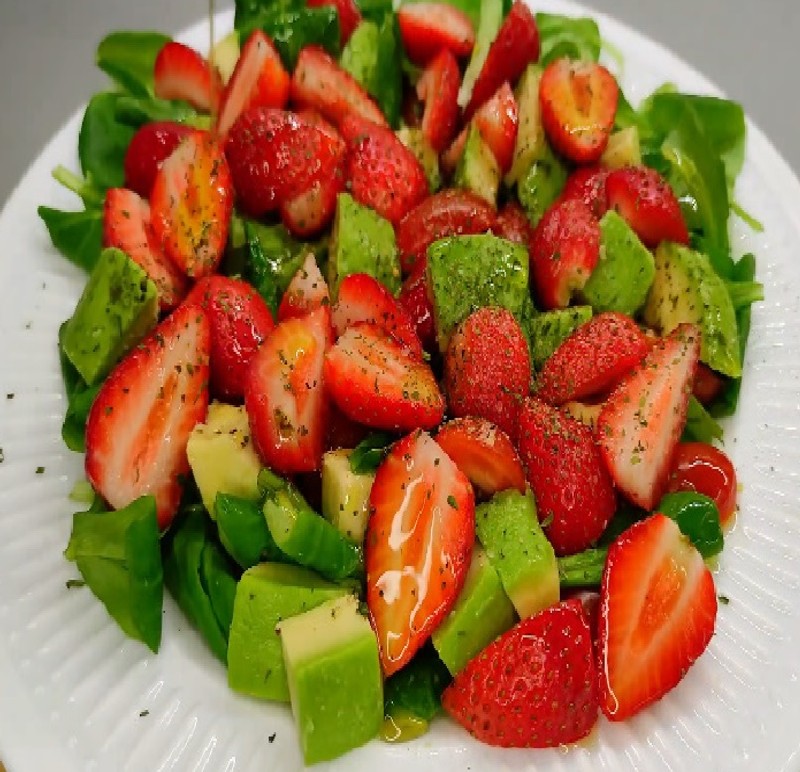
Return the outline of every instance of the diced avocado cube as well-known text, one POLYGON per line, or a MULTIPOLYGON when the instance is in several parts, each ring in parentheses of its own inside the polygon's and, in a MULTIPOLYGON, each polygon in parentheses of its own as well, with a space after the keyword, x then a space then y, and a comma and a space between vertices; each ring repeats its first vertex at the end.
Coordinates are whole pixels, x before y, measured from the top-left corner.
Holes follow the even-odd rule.
POLYGON ((434 632, 432 638, 433 646, 453 677, 475 656, 500 635, 512 627, 516 620, 515 608, 504 591, 500 578, 482 547, 476 546, 464 585, 451 612, 434 632))
POLYGON ((470 191, 483 198, 493 206, 496 204, 501 174, 501 170, 491 149, 483 139, 478 128, 474 122, 469 128, 464 151, 459 161, 454 178, 454 182, 456 186, 470 191))
POLYGON ((348 540, 362 545, 369 515, 369 497, 375 475, 368 473, 356 474, 351 470, 349 460, 350 450, 343 449, 324 453, 322 462, 321 481, 322 490, 321 499, 321 514, 336 527, 348 540))
POLYGON ((530 64, 520 78, 516 91, 516 99, 518 107, 518 128, 511 167, 505 178, 506 185, 510 187, 526 175, 535 161, 539 160, 547 152, 548 146, 541 117, 539 94, 542 70, 537 64, 530 64))
POLYGON ((559 577, 557 560, 552 546, 545 535, 539 523, 533 494, 529 491, 524 495, 513 489, 497 493, 490 501, 479 506, 476 511, 476 530, 478 537, 499 576, 505 591, 521 619, 531 616, 559 601, 559 577))
POLYGON ((531 359, 534 370, 538 371, 564 340, 576 329, 592 318, 592 309, 588 306, 575 306, 567 308, 548 311, 529 318, 527 330, 531 343, 531 359))
POLYGON ((348 594, 352 589, 329 583, 303 567, 264 562, 243 572, 237 587, 228 645, 228 683, 233 690, 262 699, 289 702, 289 691, 280 640, 275 628, 280 622, 314 608, 325 602, 348 594))
POLYGON ((546 150, 538 159, 534 160, 529 168, 519 181, 517 190, 519 199, 531 223, 535 227, 547 211, 560 195, 567 180, 567 167, 546 144, 546 150))
POLYGON ((63 351, 89 386, 101 381, 110 371, 119 359, 156 324, 158 315, 157 289, 144 270, 121 250, 110 248, 102 252, 76 307, 74 314, 65 326, 62 341, 63 351))
POLYGON ((424 170, 431 193, 438 191, 441 186, 442 182, 438 155, 425 137, 421 129, 407 127, 403 127, 396 132, 399 139, 415 156, 424 170))
POLYGON ((298 730, 305 763, 309 765, 332 759, 362 745, 377 736, 382 724, 384 714, 382 678, 376 637, 367 619, 359 613, 357 599, 351 595, 325 603, 301 615, 285 620, 278 627, 288 679, 292 710, 298 730))
POLYGON ((627 166, 639 166, 642 161, 638 128, 633 125, 610 135, 607 146, 600 160, 600 164, 608 168, 615 169, 627 166))
POLYGON ((632 316, 644 305, 655 274, 655 265, 652 253, 645 247, 624 219, 611 209, 600 220, 601 238, 600 258, 582 292, 583 299, 598 313, 606 311, 616 311, 632 316))

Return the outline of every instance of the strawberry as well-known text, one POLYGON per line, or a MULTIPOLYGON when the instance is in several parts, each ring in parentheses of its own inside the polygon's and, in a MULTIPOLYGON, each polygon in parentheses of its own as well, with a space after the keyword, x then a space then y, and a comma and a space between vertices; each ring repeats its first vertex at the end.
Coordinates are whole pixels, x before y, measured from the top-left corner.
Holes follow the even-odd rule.
POLYGON ((301 317, 322 306, 331 304, 328 286, 321 273, 314 254, 310 251, 306 256, 303 264, 292 278, 281 300, 278 310, 277 317, 279 322, 290 318, 301 317))
POLYGON ((326 356, 324 372, 326 387, 332 400, 342 412, 353 420, 376 429, 406 431, 416 428, 430 429, 439 424, 443 418, 445 403, 430 367, 417 359, 375 324, 359 323, 347 328, 326 356))
POLYGON ((202 112, 211 112, 216 108, 221 86, 218 74, 212 69, 207 60, 194 49, 174 41, 169 41, 160 49, 154 64, 154 86, 155 96, 167 100, 184 100, 202 112))
POLYGON ((478 416, 495 423, 513 439, 517 437, 517 416, 520 402, 529 392, 531 369, 528 346, 519 324, 510 312, 503 308, 485 307, 474 312, 461 323, 451 337, 445 357, 444 378, 451 415, 456 416, 478 416))
POLYGON ((677 524, 662 514, 655 514, 629 527, 610 547, 602 579, 599 621, 600 705, 605 716, 613 721, 622 721, 658 700, 677 685, 708 645, 715 627, 717 600, 713 579, 699 552, 681 532, 677 524))
POLYGON ((353 197, 362 204, 372 208, 395 225, 428 195, 428 184, 423 168, 413 154, 390 129, 382 127, 354 115, 348 115, 341 125, 341 130, 348 147, 345 178, 353 197))
POLYGON ((645 335, 631 318, 616 312, 604 312, 579 327, 562 343, 545 363, 538 376, 538 398, 553 405, 561 405, 569 401, 585 399, 607 391, 644 358, 650 347, 645 335))
POLYGON ((149 198, 157 172, 162 162, 171 155, 181 142, 195 130, 190 127, 176 123, 165 121, 144 124, 134 135, 127 149, 124 160, 125 186, 134 191, 144 198, 149 198))
POLYGON ((598 714, 597 678, 594 663, 590 630, 579 601, 570 599, 523 620, 492 643, 461 670, 442 695, 442 704, 446 712, 479 740, 487 744, 504 747, 554 747, 575 742, 588 734, 596 722, 598 714))
POLYGON ((85 469, 87 477, 97 492, 115 509, 123 508, 142 495, 155 496, 159 527, 167 528, 178 508, 183 488, 183 480, 190 470, 185 448, 194 425, 205 420, 209 398, 208 391, 210 327, 204 312, 196 306, 184 304, 163 321, 146 339, 133 348, 111 373, 101 388, 90 410, 86 426, 86 448, 85 469))
POLYGON ((525 473, 519 457, 508 435, 495 425, 485 419, 476 417, 464 417, 450 421, 440 428, 435 440, 464 473, 475 487, 488 497, 502 490, 514 488, 525 494, 526 486, 525 473))
POLYGON ((507 80, 498 89, 475 113, 473 119, 483 139, 491 150, 501 170, 504 174, 510 169, 513 157, 519 121, 517 104, 512 90, 507 80))
POLYGON ((229 168, 221 148, 211 136, 198 132, 185 139, 176 150, 159 168, 151 193, 151 207, 153 230, 166 255, 189 277, 198 278, 214 272, 222 257, 226 244, 233 203, 233 190, 229 168))
POLYGON ((188 291, 188 280, 164 254, 154 237, 151 222, 150 205, 133 191, 123 188, 109 188, 106 193, 103 221, 103 246, 115 247, 123 251, 144 270, 157 287, 160 310, 169 310, 178 304, 188 291))
POLYGON ((297 107, 315 109, 324 117, 340 127, 346 116, 353 115, 382 126, 387 126, 387 122, 378 106, 357 81, 348 72, 341 68, 331 56, 318 46, 307 46, 301 50, 292 79, 290 91, 292 101, 297 107))
POLYGON ((335 172, 327 178, 314 180, 308 189, 281 203, 280 208, 281 219, 286 228, 296 237, 306 239, 317 235, 328 226, 335 214, 337 198, 344 188, 344 180, 338 165, 335 172))
POLYGON ((413 324, 417 336, 425 351, 433 351, 436 345, 436 333, 432 306, 428 292, 426 274, 423 265, 423 270, 417 270, 403 283, 397 300, 407 313, 413 324))
POLYGON ((646 510, 651 510, 659 501, 666 485, 672 459, 685 424, 689 398, 700 352, 702 334, 696 325, 683 324, 654 346, 639 366, 621 381, 606 401, 598 421, 597 435, 604 458, 617 486, 632 502, 646 510))
POLYGON ((303 317, 289 319, 278 324, 253 357, 245 382, 244 400, 256 449, 265 463, 277 472, 285 474, 319 470, 325 443, 326 402, 323 384, 323 362, 332 337, 329 307, 322 306, 303 317))
POLYGON ((325 450, 350 449, 354 448, 371 433, 369 428, 355 422, 346 416, 335 405, 329 402, 325 430, 325 450))
POLYGON ((705 406, 709 405, 715 401, 725 387, 726 381, 724 377, 720 375, 703 363, 699 361, 693 385, 693 394, 698 401, 705 406))
POLYGON ((421 123, 422 133, 434 150, 438 153, 445 149, 452 140, 457 128, 459 113, 457 98, 461 78, 457 60, 449 50, 443 48, 429 64, 417 81, 416 90, 418 97, 425 105, 421 123))
POLYGON ((515 0, 496 37, 492 43, 480 73, 474 85, 471 97, 465 111, 465 116, 468 120, 501 86, 505 81, 513 85, 524 71, 528 64, 538 60, 540 47, 539 34, 534 16, 527 4, 521 0, 515 0))
POLYGON ((187 298, 186 302, 198 305, 205 311, 210 323, 211 333, 210 365, 212 392, 223 400, 240 401, 243 397, 248 368, 258 349, 274 328, 273 318, 269 308, 253 287, 244 281, 220 275, 212 275, 199 280, 187 298))
POLYGON ((461 131, 446 150, 440 155, 440 167, 445 174, 452 177, 456 171, 460 160, 463 154, 465 149, 469 125, 467 125, 461 131))
POLYGON ((540 102, 542 122, 546 134, 552 145, 567 158, 578 163, 589 163, 599 160, 607 144, 615 120, 619 91, 616 79, 604 66, 594 62, 561 58, 550 63, 543 73, 540 85, 540 102))
POLYGON ((217 132, 220 137, 224 137, 242 113, 254 107, 262 107, 284 108, 287 102, 289 94, 290 78, 283 66, 280 56, 269 37, 262 30, 256 29, 248 38, 243 47, 235 68, 221 98, 217 127, 217 132))
POLYGON ((531 237, 531 228, 529 219, 520 205, 513 201, 506 204, 499 213, 494 231, 497 236, 522 245, 528 248, 531 237))
POLYGON ((419 66, 427 66, 443 49, 455 57, 463 58, 469 56, 475 44, 475 31, 469 17, 462 11, 452 5, 442 2, 420 2, 401 6, 397 15, 404 49, 410 60, 419 66))
POLYGON ((518 448, 527 473, 528 482, 535 495, 539 518, 548 537, 558 555, 567 555, 582 551, 592 545, 602 534, 616 509, 616 499, 612 482, 590 429, 579 421, 536 398, 527 398, 519 414, 519 433, 518 448))
POLYGON ((541 306, 545 309, 565 308, 569 303, 572 293, 583 288, 599 260, 600 248, 600 230, 598 222, 590 210, 581 200, 558 201, 546 212, 534 230, 530 246, 530 261, 535 291, 541 306))
POLYGON ((609 207, 606 189, 606 181, 610 173, 609 169, 598 166, 591 165, 578 168, 570 174, 560 196, 560 200, 576 199, 585 203, 598 220, 605 214, 609 207))
POLYGON ((606 185, 609 208, 616 210, 628 223, 646 246, 654 248, 662 241, 666 240, 688 245, 690 236, 678 201, 668 182, 656 171, 646 166, 617 169, 609 174, 606 185))
POLYGON ((474 540, 474 495, 469 481, 429 435, 417 430, 397 442, 378 469, 369 498, 370 515, 365 539, 366 593, 370 618, 378 639, 382 669, 387 676, 402 668, 411 658, 451 609, 463 584, 469 566, 474 540))
POLYGON ((344 47, 352 34, 361 21, 362 17, 355 0, 306 0, 306 5, 311 8, 330 6, 336 8, 338 16, 340 31, 340 47, 344 47))

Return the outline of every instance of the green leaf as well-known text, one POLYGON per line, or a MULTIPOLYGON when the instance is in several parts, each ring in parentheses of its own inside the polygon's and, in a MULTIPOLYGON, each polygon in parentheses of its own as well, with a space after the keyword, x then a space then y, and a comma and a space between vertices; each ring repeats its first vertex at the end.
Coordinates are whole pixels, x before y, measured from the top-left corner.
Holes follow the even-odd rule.
POLYGON ((305 6, 305 0, 234 0, 235 11, 234 26, 237 31, 245 30, 249 33, 254 28, 253 20, 270 10, 281 11, 299 10, 305 6))
POLYGON ((655 509, 675 521, 684 535, 691 541, 704 558, 710 558, 722 551, 724 544, 723 534, 721 529, 719 511, 714 501, 705 495, 689 491, 666 494, 655 509))
POLYGON ((686 423, 682 437, 682 441, 687 442, 693 441, 711 444, 716 440, 721 440, 723 436, 723 429, 714 418, 695 397, 691 396, 689 400, 686 423))
POLYGON ((71 262, 89 273, 92 271, 100 255, 102 247, 103 218, 102 209, 94 207, 83 211, 63 211, 41 206, 36 210, 46 226, 53 244, 59 252, 71 262))
POLYGON ((545 68, 550 62, 562 57, 581 60, 595 61, 599 59, 602 43, 598 26, 593 19, 585 17, 570 17, 556 14, 536 13, 536 20, 540 37, 540 65, 545 68))
POLYGON ((751 281, 745 281, 741 282, 726 282, 726 287, 731 298, 732 303, 736 311, 749 306, 753 303, 764 300, 764 289, 762 283, 751 281))
POLYGON ((150 122, 171 121, 177 123, 182 123, 202 129, 209 129, 211 120, 209 116, 201 115, 188 103, 177 100, 165 100, 154 97, 138 97, 123 95, 117 99, 115 107, 115 117, 120 123, 138 128, 144 124, 150 122))
POLYGON ((161 49, 171 38, 158 32, 119 31, 107 35, 99 44, 96 55, 96 65, 114 80, 120 88, 135 95, 144 96, 153 95, 154 66, 157 55, 161 49))
POLYGON ((369 435, 359 443, 349 456, 349 463, 351 471, 356 474, 367 474, 375 471, 388 453, 394 440, 392 436, 383 432, 377 432, 369 435))
POLYGON ((579 553, 557 558, 560 585, 565 588, 570 587, 592 587, 600 585, 607 555, 607 548, 592 548, 579 553))
POLYGON ((97 94, 91 99, 87 107, 79 133, 78 152, 83 174, 101 188, 120 187, 124 185, 124 157, 135 131, 133 127, 122 123, 117 119, 116 108, 120 95, 115 93, 107 92, 97 94))
POLYGON ((428 644, 420 650, 406 666, 386 680, 384 692, 385 715, 393 715, 400 710, 406 711, 416 717, 426 721, 432 720, 440 710, 442 693, 452 679, 446 667, 441 661, 432 646, 428 644))

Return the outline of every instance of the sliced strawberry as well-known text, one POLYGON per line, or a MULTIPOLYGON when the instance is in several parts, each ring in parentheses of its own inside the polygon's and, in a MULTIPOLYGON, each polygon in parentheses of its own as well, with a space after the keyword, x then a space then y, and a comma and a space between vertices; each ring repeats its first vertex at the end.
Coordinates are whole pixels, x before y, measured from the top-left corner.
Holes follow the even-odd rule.
POLYGON ((693 394, 698 401, 706 407, 715 401, 725 387, 726 381, 724 377, 720 375, 703 363, 701 361, 698 365, 693 385, 693 394))
POLYGON ((329 307, 322 306, 304 317, 289 319, 278 324, 260 348, 251 363, 245 384, 245 404, 256 449, 265 463, 274 470, 284 474, 319 470, 325 444, 326 402, 323 384, 323 362, 332 337, 329 307))
POLYGON ((325 450, 350 449, 354 448, 369 435, 370 429, 352 420, 342 413, 333 403, 329 403, 325 431, 325 450))
POLYGON ((279 54, 269 37, 262 31, 257 29, 252 33, 243 46, 235 68, 221 98, 217 127, 217 132, 220 137, 224 137, 242 113, 254 107, 284 108, 288 100, 290 81, 289 75, 284 68, 279 54))
POLYGON ((528 248, 532 236, 530 221, 521 206, 515 202, 511 201, 498 213, 495 234, 500 237, 522 245, 528 248))
POLYGON ((698 326, 683 324, 653 347, 637 369, 632 372, 617 386, 608 399, 599 417, 597 435, 606 463, 618 488, 634 503, 649 511, 658 503, 666 485, 672 459, 685 424, 689 397, 701 347, 701 335, 698 326))
POLYGON ((466 417, 451 420, 441 428, 436 436, 436 441, 440 446, 464 473, 475 487, 487 496, 509 488, 515 488, 525 494, 526 486, 525 472, 519 457, 508 435, 495 425, 485 419, 476 417, 466 417))
POLYGON ((600 248, 600 229, 597 221, 589 208, 581 201, 574 199, 555 203, 544 215, 535 229, 531 240, 530 253, 531 270, 536 294, 543 309, 563 308, 567 306, 573 293, 583 288, 599 260, 600 248))
POLYGON ((668 182, 656 171, 647 167, 641 166, 618 169, 609 174, 606 184, 608 206, 620 214, 648 247, 654 248, 663 240, 689 245, 689 235, 678 200, 668 182))
POLYGON ((166 529, 177 511, 183 488, 183 480, 189 471, 186 447, 191 430, 205 419, 209 397, 208 393, 210 326, 204 312, 199 307, 184 304, 177 309, 119 363, 105 381, 92 406, 87 420, 85 471, 95 490, 115 509, 123 508, 142 495, 153 495, 156 500, 159 527, 166 529))
POLYGON ((570 599, 522 621, 495 641, 466 665, 442 695, 442 704, 446 712, 481 742, 502 747, 556 747, 575 742, 590 733, 598 717, 597 678, 594 663, 591 632, 579 601, 570 599))
POLYGON ((292 278, 281 300, 278 310, 277 317, 279 322, 290 318, 301 317, 322 306, 330 304, 329 288, 321 273, 314 254, 310 251, 306 257, 303 264, 292 278))
POLYGON ((717 599, 713 579, 699 552, 681 532, 677 524, 662 514, 655 514, 626 530, 610 547, 602 580, 599 624, 600 704, 604 714, 612 721, 622 721, 658 700, 675 687, 706 648, 714 631, 717 608, 717 599))
POLYGON ((498 89, 475 113, 473 121, 478 128, 483 139, 491 150, 501 170, 504 174, 510 169, 517 135, 519 121, 517 104, 512 90, 507 80, 498 89))
POLYGON ((252 286, 241 280, 213 274, 198 281, 185 301, 202 307, 209 319, 211 327, 211 351, 210 366, 212 391, 221 399, 239 401, 243 398, 247 373, 250 364, 258 349, 274 328, 274 322, 270 309, 252 286))
POLYGON ((343 48, 356 28, 359 24, 362 18, 361 14, 355 0, 306 0, 306 5, 311 8, 327 6, 331 6, 337 9, 340 31, 340 45, 343 48))
POLYGON ((198 132, 188 137, 160 167, 151 194, 151 207, 153 230, 166 255, 189 277, 198 278, 214 272, 222 257, 226 245, 233 204, 233 189, 229 167, 221 148, 211 136, 198 132))
POLYGON ((398 302, 407 312, 413 324, 418 338, 426 351, 433 351, 436 347, 436 334, 433 310, 428 291, 426 273, 422 265, 423 270, 416 270, 402 285, 398 298, 398 302))
POLYGON ((362 204, 370 207, 395 225, 428 195, 429 189, 424 170, 415 156, 390 129, 382 127, 354 115, 348 115, 341 125, 341 130, 348 147, 345 178, 353 197, 362 204))
POLYGON ((451 52, 443 48, 430 63, 417 81, 416 90, 418 97, 425 105, 421 123, 423 134, 435 151, 439 153, 446 148, 453 138, 458 124, 459 110, 457 99, 461 76, 457 61, 451 52))
POLYGON ((597 162, 605 149, 615 120, 619 91, 616 79, 603 65, 589 61, 578 61, 562 58, 550 63, 543 74, 540 86, 540 101, 542 122, 548 138, 554 147, 569 159, 579 163, 597 162))
POLYGON ((146 272, 157 288, 160 309, 169 310, 178 304, 188 291, 188 280, 164 254, 153 235, 151 224, 150 206, 133 191, 123 188, 109 188, 106 193, 103 222, 103 245, 107 247, 115 247, 123 251, 146 272))
POLYGON ((165 44, 159 52, 154 63, 154 85, 155 95, 161 99, 186 101, 200 111, 211 112, 217 107, 221 85, 217 73, 213 71, 207 60, 194 49, 178 42, 170 41, 165 44))
POLYGON ((471 20, 464 12, 450 4, 439 2, 421 2, 402 5, 397 14, 404 50, 412 62, 421 66, 425 66, 444 49, 454 56, 463 58, 469 56, 475 44, 475 32, 471 20))
POLYGON ((572 199, 581 200, 599 220, 609 208, 606 190, 606 181, 611 170, 598 166, 591 165, 577 168, 568 178, 560 197, 562 201, 572 199))
POLYGON ((316 46, 307 46, 301 50, 291 82, 291 99, 297 107, 315 109, 324 117, 340 127, 347 115, 353 115, 382 126, 387 126, 387 122, 378 106, 357 81, 346 71, 339 66, 334 59, 321 48, 316 46))
POLYGON ((383 331, 379 326, 367 323, 359 323, 346 329, 326 356, 325 367, 325 382, 330 397, 345 415, 358 422, 377 429, 405 431, 417 428, 431 429, 440 423, 444 414, 445 403, 435 378, 429 366, 415 358, 383 331))
POLYGON ((416 431, 396 443, 377 471, 369 498, 370 514, 365 541, 367 600, 372 625, 377 635, 383 672, 388 676, 404 666, 452 608, 465 579, 474 542, 474 495, 469 481, 453 462, 425 432, 416 431))
POLYGON ((447 175, 452 176, 455 172, 465 149, 469 125, 467 125, 461 131, 456 138, 446 150, 440 155, 440 165, 443 172, 447 175))
POLYGON ((190 127, 172 122, 151 122, 143 125, 134 135, 127 149, 124 161, 125 179, 125 186, 134 191, 144 198, 149 198, 157 172, 162 162, 171 155, 181 142, 195 130, 190 127))
POLYGON ((560 405, 573 400, 582 400, 607 391, 644 358, 650 348, 646 336, 631 318, 616 312, 604 312, 579 327, 562 343, 545 363, 538 376, 538 387, 537 396, 544 401, 554 405, 560 405))
POLYGON ((280 209, 281 219, 286 228, 296 237, 306 239, 317 235, 330 224, 335 214, 338 195, 344 190, 344 178, 338 165, 335 172, 327 178, 313 181, 308 189, 281 203, 280 209))

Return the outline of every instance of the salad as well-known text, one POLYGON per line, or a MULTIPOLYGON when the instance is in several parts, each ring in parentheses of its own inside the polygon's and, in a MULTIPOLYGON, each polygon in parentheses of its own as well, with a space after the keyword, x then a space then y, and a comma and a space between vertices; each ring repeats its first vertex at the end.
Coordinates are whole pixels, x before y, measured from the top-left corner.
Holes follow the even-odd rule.
POLYGON ((665 696, 704 652, 714 632, 719 602, 708 562, 718 555, 736 508, 736 472, 718 443, 722 418, 736 411, 752 303, 763 299, 753 255, 733 256, 727 229, 731 213, 761 227, 735 204, 732 192, 744 158, 745 124, 741 106, 727 100, 679 93, 665 84, 634 110, 600 57, 602 42, 594 20, 533 12, 519 0, 392 3, 386 0, 238 0, 233 32, 213 46, 208 57, 157 32, 117 32, 100 41, 96 60, 115 86, 89 100, 79 134, 80 175, 59 166, 53 175, 82 199, 81 211, 38 210, 57 250, 88 273, 87 284, 58 341, 68 405, 61 433, 68 448, 85 454, 85 476, 73 493, 89 507, 75 514, 66 556, 126 634, 158 652, 165 586, 223 666, 234 691, 291 707, 306 764, 332 759, 375 738, 396 742, 418 738, 440 712, 491 746, 540 748, 566 745, 586 737, 600 718, 622 722, 665 696))

